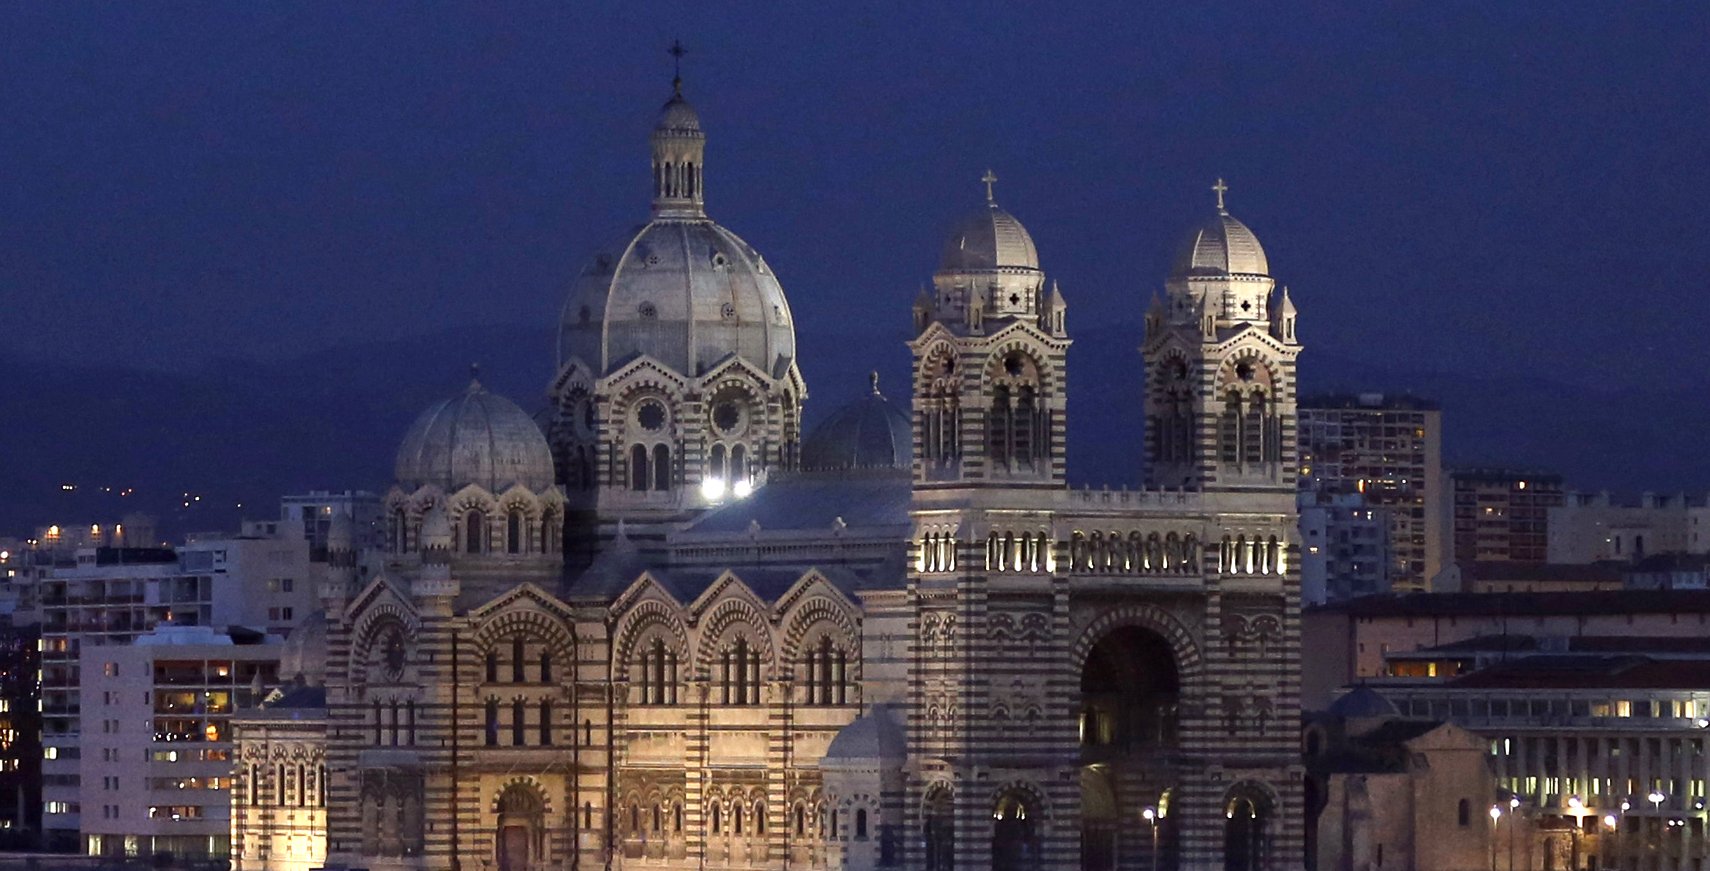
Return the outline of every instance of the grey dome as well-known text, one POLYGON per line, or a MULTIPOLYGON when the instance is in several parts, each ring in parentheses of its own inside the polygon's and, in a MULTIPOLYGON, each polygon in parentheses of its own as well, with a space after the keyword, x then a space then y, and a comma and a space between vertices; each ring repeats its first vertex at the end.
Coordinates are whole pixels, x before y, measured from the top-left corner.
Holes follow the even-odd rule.
POLYGON ((281 648, 278 675, 282 681, 299 683, 309 686, 323 686, 325 678, 328 646, 328 627, 324 612, 317 609, 299 625, 290 632, 281 648))
POLYGON ((497 495, 518 484, 536 493, 552 488, 555 480, 552 456, 544 434, 532 418, 512 401, 488 391, 474 380, 466 390, 433 405, 418 417, 401 444, 395 463, 395 478, 405 490, 433 484, 449 494, 473 483, 497 495))
POLYGON ((912 462, 912 421, 908 411, 887 399, 879 391, 875 374, 871 392, 835 411, 812 431, 802 442, 801 468, 812 471, 885 468, 909 470, 912 462))
POLYGON ((1178 249, 1171 271, 1171 278, 1233 276, 1268 276, 1268 260, 1262 247, 1250 228, 1220 209, 1216 214, 1191 232, 1178 249))
POLYGON ((901 763, 907 756, 907 745, 903 728, 889 705, 881 704, 875 706, 871 711, 841 729, 827 748, 821 764, 861 760, 881 760, 901 763))
POLYGON ((1367 686, 1359 686, 1334 701, 1329 708, 1330 713, 1345 719, 1388 718, 1399 716, 1399 710, 1388 698, 1367 686))
POLYGON ((792 316, 782 288, 759 253, 736 235, 707 219, 657 219, 636 229, 600 251, 573 285, 562 313, 558 360, 560 369, 577 358, 600 377, 645 353, 681 374, 696 377, 734 353, 778 378, 793 364, 796 350, 792 316))
POLYGON ((655 127, 655 132, 680 136, 705 137, 698 114, 679 92, 664 104, 655 127))
POLYGON ((1029 233, 1017 219, 993 203, 989 203, 956 223, 946 241, 941 257, 940 271, 951 272, 1015 269, 1039 270, 1039 262, 1036 247, 1029 233))

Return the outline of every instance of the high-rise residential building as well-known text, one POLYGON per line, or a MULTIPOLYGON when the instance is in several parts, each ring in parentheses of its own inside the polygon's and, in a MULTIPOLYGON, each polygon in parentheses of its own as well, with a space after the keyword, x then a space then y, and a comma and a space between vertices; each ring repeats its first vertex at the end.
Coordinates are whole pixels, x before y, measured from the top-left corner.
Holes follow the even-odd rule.
POLYGON ((42 807, 42 767, 39 627, 33 623, 17 624, 0 619, 0 849, 39 849, 42 807))
POLYGON ((79 660, 91 648, 125 646, 162 625, 214 627, 236 626, 283 635, 312 615, 318 606, 317 587, 327 565, 311 561, 311 545, 298 521, 248 522, 238 534, 197 534, 177 549, 87 548, 78 551, 71 565, 54 567, 38 581, 42 642, 43 746, 43 825, 48 847, 71 849, 79 845, 81 823, 89 821, 80 786, 80 767, 90 724, 85 721, 79 660))
POLYGON ((1503 561, 1549 562, 1549 541, 1548 528, 1552 509, 1563 505, 1562 475, 1545 471, 1501 468, 1465 468, 1452 471, 1453 556, 1456 563, 1503 561))
MULTIPOLYGON (((219 631, 210 627, 163 625, 127 644, 84 648, 81 656, 83 729, 79 788, 84 852, 90 856, 220 861, 229 854, 232 768, 232 717, 237 708, 254 705, 262 687, 274 685, 282 646, 278 637, 245 630, 219 631)), ((315 771, 310 786, 321 778, 315 771)))
POLYGON ((1444 486, 1441 458, 1441 410, 1435 402, 1405 395, 1365 393, 1349 395, 1326 395, 1302 399, 1299 410, 1300 490, 1320 494, 1360 494, 1369 508, 1382 513, 1390 526, 1389 545, 1393 551, 1391 586, 1397 591, 1424 590, 1440 569, 1446 550, 1447 493, 1444 486))
POLYGON ((1299 497, 1302 593, 1303 605, 1316 605, 1391 591, 1395 554, 1390 544, 1391 529, 1387 512, 1370 507, 1360 493, 1323 493, 1301 492, 1299 497))
POLYGON ((1646 492, 1635 500, 1618 500, 1606 491, 1594 494, 1566 492, 1560 504, 1547 509, 1547 550, 1550 563, 1586 563, 1610 560, 1632 562, 1657 554, 1704 553, 1710 550, 1710 508, 1703 499, 1695 499, 1684 494, 1662 495, 1646 492))

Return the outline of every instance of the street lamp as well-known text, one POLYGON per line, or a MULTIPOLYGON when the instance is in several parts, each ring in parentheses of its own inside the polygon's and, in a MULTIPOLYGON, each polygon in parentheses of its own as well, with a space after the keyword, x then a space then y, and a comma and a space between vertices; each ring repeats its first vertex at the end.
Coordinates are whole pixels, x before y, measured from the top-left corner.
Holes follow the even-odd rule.
POLYGON ((1490 859, 1491 871, 1497 871, 1497 843, 1494 833, 1498 825, 1503 812, 1499 805, 1493 804, 1489 810, 1489 814, 1492 820, 1492 829, 1493 837, 1491 838, 1490 859))
POLYGON ((1615 835, 1618 830, 1619 819, 1614 813, 1604 815, 1602 820, 1605 830, 1605 837, 1599 839, 1609 841, 1600 851, 1605 856, 1605 864, 1612 864, 1609 860, 1616 848, 1614 841, 1615 835))
POLYGON ((1583 801, 1579 796, 1575 795, 1569 798, 1568 803, 1571 815, 1575 818, 1575 826, 1572 838, 1572 854, 1570 868, 1574 871, 1580 871, 1580 841, 1583 831, 1583 821, 1586 811, 1583 801))
POLYGON ((1514 871, 1515 865, 1515 831, 1517 827, 1517 816, 1521 801, 1517 795, 1510 797, 1509 804, 1510 812, 1513 817, 1510 824, 1508 842, 1508 871, 1514 871))
POLYGON ((1653 810, 1654 812, 1660 808, 1660 803, 1667 797, 1658 790, 1654 790, 1648 795, 1648 799, 1653 803, 1653 810))
POLYGON ((1159 836, 1158 827, 1158 811, 1153 807, 1146 807, 1142 813, 1143 818, 1149 823, 1151 831, 1151 863, 1150 868, 1154 871, 1158 868, 1159 836))

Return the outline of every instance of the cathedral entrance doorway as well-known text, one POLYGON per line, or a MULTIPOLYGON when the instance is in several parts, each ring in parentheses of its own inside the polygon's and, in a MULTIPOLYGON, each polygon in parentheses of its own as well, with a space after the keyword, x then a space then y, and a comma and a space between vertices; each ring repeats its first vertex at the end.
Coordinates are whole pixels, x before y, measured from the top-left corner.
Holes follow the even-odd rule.
POLYGON ((1265 856, 1272 813, 1272 803, 1264 791, 1249 784, 1241 784, 1232 790, 1225 804, 1225 871, 1259 871, 1265 867, 1265 856))
POLYGON ((524 871, 542 858, 544 843, 544 803, 536 790, 524 784, 511 784, 501 795, 499 800, 496 843, 498 871, 524 871))
POLYGON ((924 799, 924 825, 923 838, 925 854, 925 871, 954 871, 954 821, 952 797, 948 789, 938 787, 931 790, 924 799))
POLYGON ((1180 676, 1174 652, 1165 638, 1145 627, 1130 625, 1113 629, 1092 647, 1082 668, 1079 719, 1081 773, 1081 868, 1085 871, 1110 871, 1117 868, 1172 868, 1173 830, 1166 822, 1163 798, 1176 781, 1180 676))
POLYGON ((1009 791, 1000 796, 994 811, 992 846, 992 871, 1032 871, 1039 867, 1038 810, 1030 805, 1029 798, 1023 793, 1009 791))

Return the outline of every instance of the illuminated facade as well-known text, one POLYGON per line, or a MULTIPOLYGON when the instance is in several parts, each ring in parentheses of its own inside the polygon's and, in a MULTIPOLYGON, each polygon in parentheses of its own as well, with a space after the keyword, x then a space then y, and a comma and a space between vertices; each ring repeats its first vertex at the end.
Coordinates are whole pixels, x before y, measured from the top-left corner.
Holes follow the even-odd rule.
MULTIPOLYGON (((1145 338, 1148 487, 1117 492, 1066 487, 1068 304, 1043 271, 1031 235, 992 195, 953 227, 930 288, 915 299, 911 411, 872 390, 801 437, 802 383, 789 307, 767 260, 704 214, 705 131, 679 90, 664 107, 652 137, 653 219, 596 255, 569 292, 545 429, 477 383, 427 410, 405 438, 386 505, 388 552, 381 576, 361 581, 350 531, 329 531, 325 681, 326 866, 358 868, 1199 868, 1285 868, 1299 865, 1301 772, 1297 757, 1299 604, 1295 463, 1296 308, 1274 284, 1260 243, 1221 203, 1192 231, 1147 321, 1145 338)), ((236 817, 234 863, 256 871, 284 867, 261 815, 236 817)), ((239 795, 267 796, 267 770, 238 767, 239 795)))

